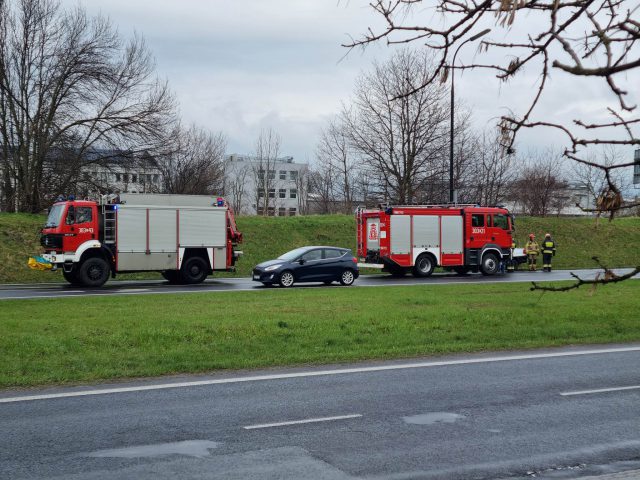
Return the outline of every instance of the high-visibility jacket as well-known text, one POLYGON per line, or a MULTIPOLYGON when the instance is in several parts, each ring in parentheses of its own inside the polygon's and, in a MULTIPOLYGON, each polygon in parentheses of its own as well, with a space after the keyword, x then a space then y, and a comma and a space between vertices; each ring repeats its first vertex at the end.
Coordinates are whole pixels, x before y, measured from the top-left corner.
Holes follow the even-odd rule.
POLYGON ((551 254, 555 255, 556 247, 555 248, 555 243, 550 237, 549 239, 545 239, 542 243, 542 250, 544 254, 551 254))
POLYGON ((539 246, 536 241, 529 240, 525 246, 525 251, 527 255, 535 255, 539 254, 539 246))

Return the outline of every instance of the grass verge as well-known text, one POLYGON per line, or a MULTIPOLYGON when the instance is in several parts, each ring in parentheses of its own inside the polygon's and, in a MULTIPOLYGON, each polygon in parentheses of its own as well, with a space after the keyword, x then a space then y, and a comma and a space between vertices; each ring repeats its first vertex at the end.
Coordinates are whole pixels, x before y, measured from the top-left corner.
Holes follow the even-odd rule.
POLYGON ((362 288, 301 289, 209 294, 181 294, 4 301, 0 305, 0 387, 20 387, 206 371, 408 357, 425 355, 489 350, 520 349, 576 344, 639 341, 640 280, 619 285, 544 295, 528 291, 528 285, 512 284, 362 288))

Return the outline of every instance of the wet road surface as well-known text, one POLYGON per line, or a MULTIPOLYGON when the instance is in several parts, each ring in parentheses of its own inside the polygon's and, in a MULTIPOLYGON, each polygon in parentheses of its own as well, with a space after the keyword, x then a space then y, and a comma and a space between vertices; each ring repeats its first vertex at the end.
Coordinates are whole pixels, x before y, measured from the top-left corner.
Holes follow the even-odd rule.
MULTIPOLYGON (((275 287, 267 287, 248 278, 217 278, 213 277, 198 285, 172 285, 163 280, 109 281, 103 287, 96 289, 75 287, 65 283, 39 284, 0 284, 0 300, 38 298, 56 298, 72 296, 105 295, 127 295, 173 293, 244 291, 265 291, 275 287)), ((548 273, 540 271, 535 272, 521 271, 509 274, 486 277, 480 274, 459 275, 451 273, 435 274, 427 278, 415 278, 410 275, 398 278, 387 275, 361 275, 353 285, 362 287, 401 286, 428 284, 440 285, 447 284, 519 282, 573 280, 572 272, 583 278, 592 278, 603 271, 594 269, 588 270, 558 270, 548 273)), ((296 284, 293 288, 341 288, 337 282, 329 286, 312 283, 308 284, 296 284)), ((616 274, 624 274, 632 269, 615 269, 616 274)))

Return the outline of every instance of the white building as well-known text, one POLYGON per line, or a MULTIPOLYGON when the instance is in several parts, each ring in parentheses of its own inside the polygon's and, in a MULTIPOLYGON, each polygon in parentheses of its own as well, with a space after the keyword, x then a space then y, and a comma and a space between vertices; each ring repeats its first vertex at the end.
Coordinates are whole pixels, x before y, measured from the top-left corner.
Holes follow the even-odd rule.
POLYGON ((308 165, 294 162, 292 157, 281 157, 269 159, 260 159, 255 156, 232 154, 225 158, 225 196, 237 214, 251 215, 292 216, 306 213, 307 181, 308 165))

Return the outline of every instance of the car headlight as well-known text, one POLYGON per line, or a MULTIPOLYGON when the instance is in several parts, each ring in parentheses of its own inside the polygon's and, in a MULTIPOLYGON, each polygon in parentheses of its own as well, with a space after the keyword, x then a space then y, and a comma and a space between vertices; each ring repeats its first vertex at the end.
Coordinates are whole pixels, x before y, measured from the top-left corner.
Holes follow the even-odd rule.
POLYGON ((276 270, 281 267, 281 264, 276 264, 278 265, 272 265, 265 268, 265 271, 268 272, 276 270))

